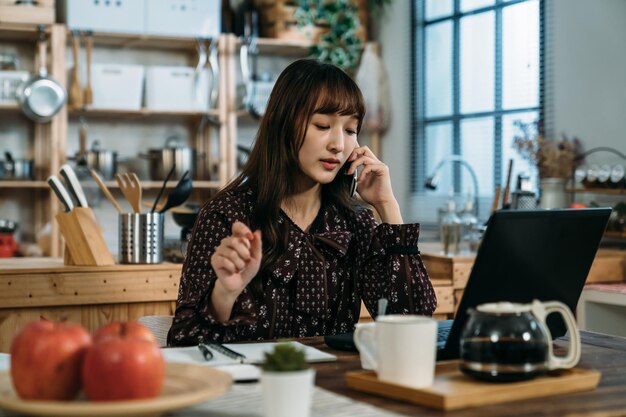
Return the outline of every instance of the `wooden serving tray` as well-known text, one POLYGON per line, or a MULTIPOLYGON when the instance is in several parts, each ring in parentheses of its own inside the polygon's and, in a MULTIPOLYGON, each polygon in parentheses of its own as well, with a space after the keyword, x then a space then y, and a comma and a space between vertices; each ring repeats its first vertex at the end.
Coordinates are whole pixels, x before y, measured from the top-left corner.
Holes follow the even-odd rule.
POLYGON ((595 389, 600 381, 601 375, 598 371, 579 368, 555 371, 547 375, 530 380, 518 382, 502 383, 478 381, 461 373, 458 361, 445 361, 437 364, 434 384, 430 387, 421 389, 410 388, 386 382, 379 381, 375 373, 371 371, 358 371, 348 372, 345 377, 348 386, 354 389, 396 399, 402 400, 428 407, 444 410, 453 410, 525 399, 543 397, 595 389))

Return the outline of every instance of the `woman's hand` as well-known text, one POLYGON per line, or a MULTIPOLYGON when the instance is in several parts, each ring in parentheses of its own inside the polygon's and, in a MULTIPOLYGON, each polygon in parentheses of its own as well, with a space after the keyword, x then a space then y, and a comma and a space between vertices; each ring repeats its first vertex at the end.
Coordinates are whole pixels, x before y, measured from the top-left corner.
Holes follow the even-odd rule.
POLYGON ((252 279, 258 273, 262 256, 262 246, 261 231, 258 230, 253 233, 246 225, 240 222, 235 222, 232 227, 232 232, 231 236, 224 238, 216 249, 211 258, 211 264, 216 274, 217 278, 214 291, 227 298, 227 301, 234 301, 252 279))
POLYGON ((357 186, 357 191, 363 200, 374 207, 380 215, 383 222, 394 224, 399 224, 403 223, 398 204, 393 193, 388 166, 379 160, 367 146, 357 146, 353 151, 348 160, 351 164, 347 172, 348 175, 353 175, 355 171, 359 166, 363 167, 358 177, 357 186))

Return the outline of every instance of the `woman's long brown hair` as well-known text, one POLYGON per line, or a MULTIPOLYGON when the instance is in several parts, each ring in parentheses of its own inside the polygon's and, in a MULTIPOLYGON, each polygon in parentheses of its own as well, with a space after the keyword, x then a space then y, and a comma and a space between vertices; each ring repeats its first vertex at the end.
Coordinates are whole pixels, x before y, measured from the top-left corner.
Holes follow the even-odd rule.
MULTIPOLYGON (((355 82, 339 68, 310 59, 303 59, 290 64, 280 75, 272 91, 249 157, 240 174, 217 195, 236 189, 245 182, 254 192, 253 224, 248 226, 262 230, 264 250, 262 268, 272 265, 284 250, 288 233, 278 223, 281 201, 294 193, 300 170, 298 158, 298 153, 303 143, 311 117, 316 113, 355 116, 358 120, 357 134, 360 130, 365 110, 362 94, 355 82)), ((332 182, 322 186, 322 198, 350 210, 356 201, 349 195, 352 176, 346 176, 344 167, 332 182)))

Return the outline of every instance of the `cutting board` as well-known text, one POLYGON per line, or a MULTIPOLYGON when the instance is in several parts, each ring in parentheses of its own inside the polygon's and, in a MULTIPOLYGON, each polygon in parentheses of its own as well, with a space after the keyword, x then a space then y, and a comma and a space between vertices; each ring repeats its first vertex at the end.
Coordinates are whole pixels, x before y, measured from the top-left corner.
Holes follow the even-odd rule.
POLYGON ((418 389, 406 387, 386 382, 379 381, 375 373, 370 371, 358 371, 348 372, 345 377, 348 386, 354 389, 442 410, 454 410, 485 405, 591 390, 596 389, 601 377, 600 372, 592 370, 577 368, 555 371, 549 374, 525 381, 504 383, 478 381, 461 373, 458 361, 445 361, 437 364, 434 384, 427 388, 418 389))

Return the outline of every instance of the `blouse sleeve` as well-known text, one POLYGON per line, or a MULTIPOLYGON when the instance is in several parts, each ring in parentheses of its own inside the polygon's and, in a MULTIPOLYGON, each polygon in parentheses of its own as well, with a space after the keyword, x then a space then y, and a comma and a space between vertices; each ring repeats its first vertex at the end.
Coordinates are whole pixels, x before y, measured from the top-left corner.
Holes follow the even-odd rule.
POLYGON ((186 259, 183 267, 174 319, 168 335, 168 346, 197 344, 201 337, 205 342, 226 342, 236 339, 236 335, 242 328, 255 322, 256 316, 256 308, 252 298, 246 287, 234 303, 230 319, 226 322, 219 322, 211 312, 211 294, 217 278, 210 262, 210 258, 223 239, 231 234, 231 222, 218 212, 212 211, 206 206, 200 212, 192 236, 186 259))
POLYGON ((388 300, 387 314, 417 314, 431 316, 435 310, 437 303, 435 292, 418 250, 419 224, 407 224, 395 225, 384 223, 378 225, 370 210, 364 210, 358 214, 358 235, 360 243, 359 248, 359 266, 358 275, 361 288, 361 295, 370 314, 375 317, 377 313, 377 302, 381 297, 388 300))

